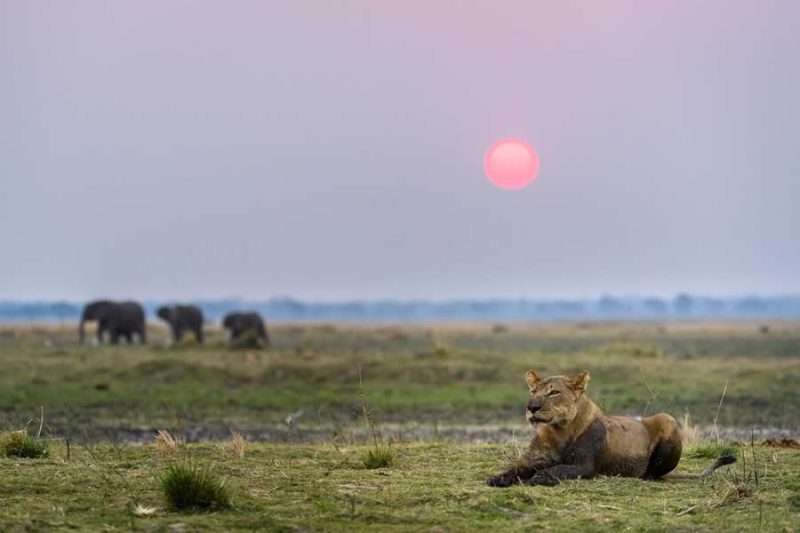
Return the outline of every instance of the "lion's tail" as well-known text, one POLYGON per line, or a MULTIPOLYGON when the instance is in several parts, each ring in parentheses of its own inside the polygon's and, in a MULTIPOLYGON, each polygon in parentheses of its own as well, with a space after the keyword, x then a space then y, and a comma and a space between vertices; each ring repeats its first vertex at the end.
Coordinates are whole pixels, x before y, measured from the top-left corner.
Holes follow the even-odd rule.
POLYGON ((693 473, 673 472, 669 473, 664 476, 665 479, 705 479, 714 473, 714 471, 723 466, 735 463, 737 459, 734 455, 724 455, 717 458, 711 466, 701 473, 693 473))

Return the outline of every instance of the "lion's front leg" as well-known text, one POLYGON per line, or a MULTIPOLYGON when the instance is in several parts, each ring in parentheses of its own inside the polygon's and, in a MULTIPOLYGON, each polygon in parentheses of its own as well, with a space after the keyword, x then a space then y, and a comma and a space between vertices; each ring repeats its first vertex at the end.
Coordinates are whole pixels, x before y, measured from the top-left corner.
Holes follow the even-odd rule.
POLYGON ((508 487, 516 483, 529 481, 528 480, 537 473, 537 468, 532 466, 517 465, 504 472, 496 476, 493 476, 487 479, 487 485, 493 487, 508 487))
POLYGON ((564 480, 593 477, 594 469, 591 464, 565 465, 562 464, 536 472, 535 475, 531 476, 525 483, 529 485, 536 485, 553 486, 564 480))

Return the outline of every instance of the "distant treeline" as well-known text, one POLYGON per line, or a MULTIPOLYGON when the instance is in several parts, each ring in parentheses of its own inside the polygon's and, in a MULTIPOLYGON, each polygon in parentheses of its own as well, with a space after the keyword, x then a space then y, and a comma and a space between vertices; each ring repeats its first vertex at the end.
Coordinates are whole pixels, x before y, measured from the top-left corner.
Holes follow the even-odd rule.
MULTIPOLYGON (((336 302, 330 303, 305 302, 287 298, 280 298, 263 301, 219 300, 195 301, 202 309, 207 320, 218 320, 227 312, 244 309, 260 312, 269 321, 412 321, 435 320, 508 320, 697 319, 748 318, 800 318, 800 296, 721 298, 713 298, 683 294, 671 299, 653 298, 623 298, 608 296, 592 300, 542 300, 520 299, 430 301, 420 300, 403 301, 393 300, 336 302)), ((0 322, 46 322, 78 320, 84 303, 74 302, 36 302, 0 301, 0 322)), ((143 301, 149 319, 154 319, 156 307, 172 301, 143 301)))

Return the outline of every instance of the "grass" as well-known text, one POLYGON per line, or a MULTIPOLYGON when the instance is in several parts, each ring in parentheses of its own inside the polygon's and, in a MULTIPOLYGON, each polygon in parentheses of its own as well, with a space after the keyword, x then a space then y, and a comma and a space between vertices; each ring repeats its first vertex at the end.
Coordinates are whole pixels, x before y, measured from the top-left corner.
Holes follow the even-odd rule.
POLYGON ((268 426, 279 434, 289 413, 301 410, 307 414, 291 428, 295 436, 310 428, 345 433, 358 424, 358 366, 362 369, 372 408, 379 412, 383 428, 393 424, 524 424, 519 407, 527 394, 521 376, 531 366, 545 374, 592 370, 591 395, 606 411, 636 415, 666 411, 677 417, 689 410, 696 426, 711 426, 726 381, 730 384, 717 422, 720 427, 794 427, 800 415, 800 323, 770 323, 770 335, 759 334, 757 324, 607 324, 511 325, 501 334, 493 333, 491 324, 418 326, 277 325, 271 328, 273 341, 269 350, 228 350, 223 332, 208 327, 208 343, 174 350, 161 346, 169 338, 166 329, 150 328, 150 346, 77 346, 74 327, 3 326, 0 334, 0 427, 22 427, 44 407, 49 427, 55 436, 112 435, 120 429, 201 428, 224 440, 232 427, 240 431, 268 426))
POLYGON ((229 509, 232 505, 230 493, 224 482, 207 467, 202 466, 192 463, 177 463, 169 465, 160 480, 162 490, 169 508, 176 511, 213 511, 229 509))
MULTIPOLYGON (((335 446, 330 441, 317 444, 278 444, 250 443, 244 460, 229 461, 218 444, 187 444, 184 453, 197 464, 214 464, 218 475, 229 480, 236 497, 235 505, 223 512, 178 512, 165 505, 159 473, 167 470, 176 460, 156 453, 155 444, 75 447, 68 462, 63 444, 54 442, 50 458, 27 461, 0 460, 0 530, 76 529, 81 530, 167 530, 176 523, 203 530, 415 531, 426 530, 466 531, 481 530, 524 531, 546 528, 556 531, 623 529, 638 531, 692 530, 717 531, 791 531, 797 527, 800 462, 800 449, 753 447, 762 471, 758 487, 741 484, 742 460, 704 481, 682 480, 659 482, 614 477, 572 481, 551 488, 516 486, 506 490, 485 487, 485 478, 502 469, 514 444, 394 443, 395 452, 402 458, 389 469, 366 470, 360 460, 373 446, 335 446)), ((700 473, 710 460, 683 457, 679 470, 700 473)))
POLYGON ((237 432, 232 432, 230 440, 226 443, 225 447, 227 454, 230 458, 240 460, 244 458, 246 449, 246 440, 243 435, 237 432))
POLYGON ((716 531, 793 530, 800 519, 800 449, 777 434, 772 441, 750 446, 751 428, 782 428, 796 436, 800 417, 800 323, 774 321, 765 336, 756 323, 618 324, 468 324, 383 326, 341 325, 279 325, 271 327, 271 349, 229 349, 223 332, 209 327, 207 344, 166 347, 167 329, 151 328, 149 346, 77 346, 74 327, 0 326, 0 429, 25 427, 34 418, 44 425, 48 455, 24 460, 0 454, 0 530, 163 530, 178 529, 235 530, 393 531, 552 530, 716 531), (571 481, 555 487, 488 488, 484 479, 496 473, 525 446, 526 425, 522 411, 527 394, 522 375, 530 367, 544 374, 592 371, 589 395, 609 413, 640 415, 665 411, 682 420, 685 448, 679 471, 702 472, 719 454, 736 451, 740 461, 704 481, 680 480, 657 482, 618 478, 571 481), (144 444, 108 443, 103 439, 132 439, 144 444), (219 442, 200 444, 192 441, 211 437, 219 442))
POLYGON ((29 436, 25 430, 8 432, 0 438, 0 453, 6 457, 13 458, 19 458, 34 459, 47 457, 49 450, 49 445, 47 441, 42 439, 29 436))
POLYGON ((738 455, 739 447, 733 443, 725 442, 704 442, 689 448, 688 452, 686 454, 688 457, 702 459, 715 459, 724 455, 738 455))
POLYGON ((173 455, 177 454, 182 443, 178 439, 174 438, 170 432, 164 429, 159 429, 155 438, 156 449, 159 454, 166 455, 173 455))
POLYGON ((229 349, 233 350, 258 350, 264 348, 263 343, 257 332, 254 330, 247 330, 241 334, 238 338, 230 341, 229 349))
POLYGON ((374 448, 369 450, 361 456, 361 461, 366 469, 375 469, 391 467, 394 462, 395 454, 388 446, 376 445, 374 448))

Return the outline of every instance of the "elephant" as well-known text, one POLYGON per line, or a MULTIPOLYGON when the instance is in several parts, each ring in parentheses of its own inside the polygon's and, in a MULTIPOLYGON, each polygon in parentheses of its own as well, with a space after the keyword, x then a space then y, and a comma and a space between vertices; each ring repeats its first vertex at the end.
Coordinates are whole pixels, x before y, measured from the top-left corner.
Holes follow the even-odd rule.
POLYGON ((234 341, 240 338, 246 331, 254 331, 259 339, 267 346, 270 341, 264 322, 260 315, 255 312, 233 312, 226 315, 223 320, 223 328, 230 330, 230 340, 234 341))
POLYGON ((104 333, 109 332, 111 344, 118 344, 121 336, 125 338, 130 345, 133 341, 132 334, 137 334, 142 344, 146 343, 145 313, 141 305, 133 301, 118 302, 106 300, 99 300, 88 303, 84 308, 79 325, 79 342, 84 343, 84 326, 87 321, 97 321, 98 325, 97 334, 97 341, 102 342, 104 333))
POLYGON ((176 344, 181 341, 185 332, 188 331, 192 332, 197 342, 204 343, 203 332, 203 314, 200 308, 194 305, 174 305, 172 306, 163 306, 157 309, 157 316, 169 324, 171 329, 173 340, 176 344))

